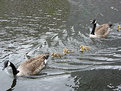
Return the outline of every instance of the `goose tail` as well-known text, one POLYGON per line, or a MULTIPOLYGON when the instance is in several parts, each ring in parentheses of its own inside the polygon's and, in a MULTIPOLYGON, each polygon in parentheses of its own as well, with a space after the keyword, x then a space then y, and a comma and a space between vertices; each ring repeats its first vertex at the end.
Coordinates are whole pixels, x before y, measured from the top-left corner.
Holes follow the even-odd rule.
POLYGON ((44 59, 48 59, 49 55, 49 53, 48 53, 47 54, 46 53, 44 57, 46 58, 44 59))
POLYGON ((109 27, 113 26, 113 24, 109 24, 109 27))
POLYGON ((47 60, 49 57, 49 53, 45 54, 44 58, 46 59, 44 61, 45 63, 46 64, 48 60, 47 60))

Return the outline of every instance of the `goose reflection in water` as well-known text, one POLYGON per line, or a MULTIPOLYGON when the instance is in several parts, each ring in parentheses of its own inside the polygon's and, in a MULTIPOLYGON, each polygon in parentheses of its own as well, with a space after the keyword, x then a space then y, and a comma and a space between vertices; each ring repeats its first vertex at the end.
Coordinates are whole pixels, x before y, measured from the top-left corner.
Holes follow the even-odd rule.
POLYGON ((16 84, 17 80, 15 79, 13 79, 11 87, 5 91, 13 91, 15 86, 16 86, 16 84))

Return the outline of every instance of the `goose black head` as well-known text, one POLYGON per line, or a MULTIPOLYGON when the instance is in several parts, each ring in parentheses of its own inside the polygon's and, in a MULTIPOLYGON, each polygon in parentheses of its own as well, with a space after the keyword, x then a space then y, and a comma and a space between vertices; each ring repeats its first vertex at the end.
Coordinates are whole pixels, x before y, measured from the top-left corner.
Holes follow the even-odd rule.
POLYGON ((97 22, 97 20, 95 19, 91 21, 91 24, 96 24, 97 22))
POLYGON ((11 64, 8 60, 4 62, 4 66, 2 70, 4 70, 6 67, 11 66, 9 65, 11 64))
POLYGON ((14 64, 7 60, 7 61, 4 62, 4 66, 2 70, 3 70, 8 67, 11 67, 13 72, 13 74, 15 77, 18 72, 19 72, 14 65, 14 64))

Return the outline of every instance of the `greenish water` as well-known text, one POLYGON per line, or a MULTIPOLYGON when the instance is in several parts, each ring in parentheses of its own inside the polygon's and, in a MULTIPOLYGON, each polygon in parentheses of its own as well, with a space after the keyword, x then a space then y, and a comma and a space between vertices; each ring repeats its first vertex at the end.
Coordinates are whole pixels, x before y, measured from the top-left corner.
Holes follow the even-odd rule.
POLYGON ((118 23, 121 27, 121 0, 20 0, 2 0, 0 3, 0 63, 0 91, 60 91, 120 91, 121 89, 121 55, 121 31, 117 32, 116 30, 118 23), (16 80, 6 74, 2 69, 3 63, 5 60, 9 60, 18 66, 22 62, 26 60, 25 54, 27 53, 33 57, 39 54, 44 53, 48 53, 49 51, 50 55, 46 68, 41 71, 38 75, 26 77, 20 77, 16 79, 16 80), (112 23, 113 25, 111 32, 107 38, 97 39, 90 39, 89 36, 90 30, 92 27, 89 20, 97 18, 99 24, 108 23, 112 23), (75 53, 66 55, 61 58, 52 58, 50 53, 56 52, 63 53, 63 48, 73 49, 75 53), (83 53, 79 52, 80 45, 87 45, 91 47, 91 50, 83 53))

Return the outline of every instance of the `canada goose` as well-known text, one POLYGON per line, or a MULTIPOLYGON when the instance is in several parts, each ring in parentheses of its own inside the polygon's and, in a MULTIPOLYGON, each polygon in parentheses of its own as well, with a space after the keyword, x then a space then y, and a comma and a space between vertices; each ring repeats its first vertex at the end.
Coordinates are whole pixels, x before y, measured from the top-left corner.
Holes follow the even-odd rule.
POLYGON ((36 74, 40 72, 42 68, 44 68, 47 62, 46 58, 47 60, 49 56, 49 54, 42 54, 40 55, 35 57, 27 60, 28 61, 24 61, 18 68, 17 70, 15 66, 12 62, 8 61, 5 61, 4 64, 3 71, 6 67, 7 69, 7 71, 10 75, 12 73, 13 76, 21 76, 32 75, 36 74))
POLYGON ((104 24, 97 26, 96 27, 97 22, 95 18, 92 22, 93 26, 93 28, 90 35, 90 38, 102 38, 106 37, 109 33, 110 29, 112 25, 113 24, 104 24))

